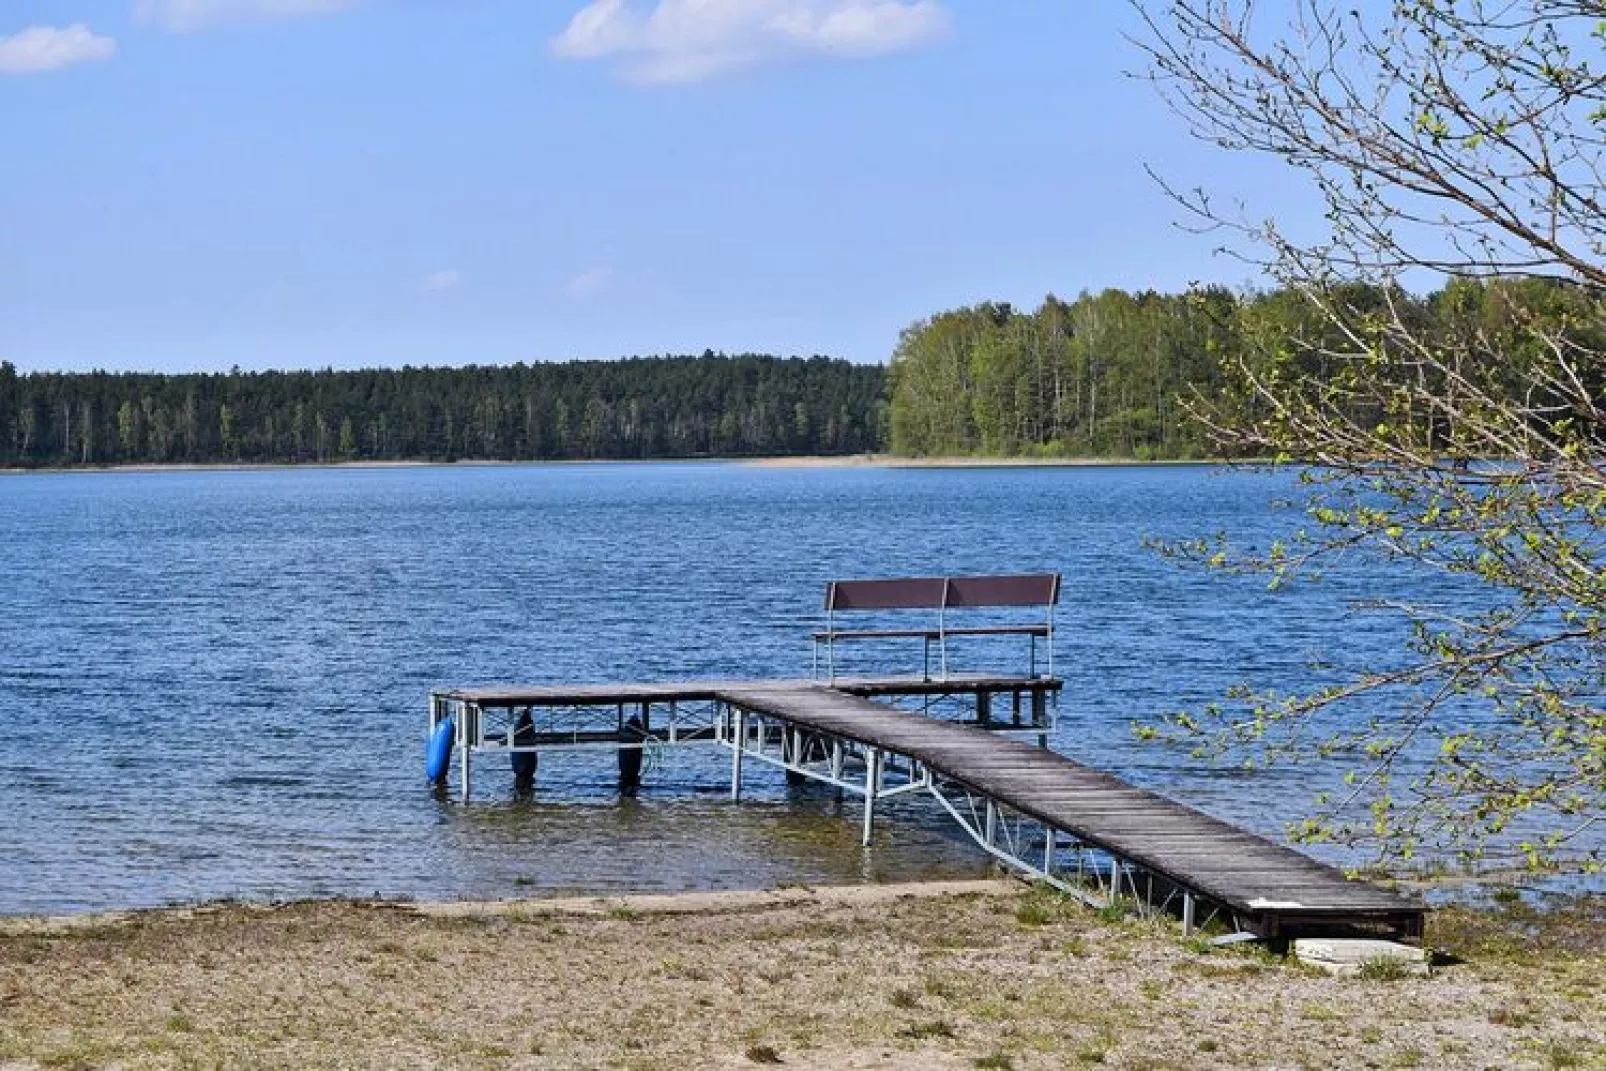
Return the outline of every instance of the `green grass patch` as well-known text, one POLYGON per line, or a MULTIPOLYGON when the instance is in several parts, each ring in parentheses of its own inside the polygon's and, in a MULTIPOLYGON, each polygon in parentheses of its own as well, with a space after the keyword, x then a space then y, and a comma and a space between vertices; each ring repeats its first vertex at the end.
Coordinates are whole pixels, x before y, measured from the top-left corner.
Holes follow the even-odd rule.
POLYGON ((911 1023, 898 1031, 898 1036, 915 1040, 927 1040, 936 1038, 945 1039, 952 1039, 955 1035, 954 1027, 945 1020, 939 1019, 915 1023, 911 1023))
POLYGON ((1392 956, 1379 956, 1365 960, 1360 964, 1358 975, 1362 980, 1382 982, 1392 982, 1404 980, 1412 976, 1409 964, 1400 958, 1392 956))
POLYGON ((1037 899, 1030 899, 1020 904, 1016 912, 1016 919, 1022 926, 1033 927, 1042 926, 1054 921, 1055 913, 1048 905, 1037 899))

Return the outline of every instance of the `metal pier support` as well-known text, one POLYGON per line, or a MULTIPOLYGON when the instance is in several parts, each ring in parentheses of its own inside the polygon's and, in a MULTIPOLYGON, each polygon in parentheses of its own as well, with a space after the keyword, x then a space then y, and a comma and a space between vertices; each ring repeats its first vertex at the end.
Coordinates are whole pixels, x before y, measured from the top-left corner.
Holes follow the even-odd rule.
POLYGON ((746 712, 738 709, 734 713, 734 734, 732 743, 731 800, 740 800, 743 756, 746 740, 746 712))
POLYGON ((865 802, 863 818, 862 845, 869 846, 871 842, 873 829, 874 803, 880 788, 883 755, 881 749, 872 747, 866 751, 865 802))
POLYGON ((461 802, 466 804, 470 801, 472 784, 472 743, 469 724, 471 720, 477 720, 478 712, 469 704, 463 704, 457 722, 457 730, 461 786, 461 802))

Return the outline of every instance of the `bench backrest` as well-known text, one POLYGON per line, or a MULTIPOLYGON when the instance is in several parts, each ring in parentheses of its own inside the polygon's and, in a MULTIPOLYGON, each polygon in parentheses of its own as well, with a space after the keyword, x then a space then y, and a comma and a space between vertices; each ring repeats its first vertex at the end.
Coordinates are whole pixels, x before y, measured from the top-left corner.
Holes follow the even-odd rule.
POLYGON ((1059 594, 1060 573, 1035 573, 1030 574, 843 580, 829 582, 826 587, 825 607, 829 612, 920 609, 941 610, 963 608, 1036 606, 1047 607, 1057 604, 1059 594))

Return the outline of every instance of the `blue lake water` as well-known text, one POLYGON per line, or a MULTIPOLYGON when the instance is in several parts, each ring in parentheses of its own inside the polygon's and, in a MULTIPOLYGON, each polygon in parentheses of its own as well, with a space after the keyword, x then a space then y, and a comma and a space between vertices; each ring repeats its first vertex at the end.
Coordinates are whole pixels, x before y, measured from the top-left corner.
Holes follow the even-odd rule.
MULTIPOLYGON (((1360 591, 1343 580, 1271 595, 1260 580, 1209 576, 1180 568, 1144 548, 1142 539, 1229 530, 1255 544, 1298 523, 1287 478, 1189 467, 992 469, 770 468, 712 463, 15 475, 0 480, 0 914, 69 911, 215 898, 362 895, 461 897, 738 887, 984 875, 989 865, 929 804, 910 797, 888 805, 871 848, 858 846, 857 802, 820 789, 789 790, 778 771, 754 769, 740 806, 722 798, 728 760, 712 750, 682 749, 657 755, 639 798, 619 799, 611 754, 548 756, 534 801, 516 801, 503 763, 479 763, 476 805, 466 809, 435 798, 421 774, 427 691, 439 685, 806 675, 824 581, 839 576, 1057 570, 1065 576, 1055 668, 1067 680, 1054 747, 1274 836, 1309 802, 1308 775, 1214 771, 1134 740, 1130 720, 1214 698, 1238 680, 1301 685, 1309 659, 1386 653, 1402 634, 1394 621, 1346 609, 1360 591)), ((888 656, 865 669, 910 669, 888 656)), ((977 664, 1005 653, 978 649, 977 664)))

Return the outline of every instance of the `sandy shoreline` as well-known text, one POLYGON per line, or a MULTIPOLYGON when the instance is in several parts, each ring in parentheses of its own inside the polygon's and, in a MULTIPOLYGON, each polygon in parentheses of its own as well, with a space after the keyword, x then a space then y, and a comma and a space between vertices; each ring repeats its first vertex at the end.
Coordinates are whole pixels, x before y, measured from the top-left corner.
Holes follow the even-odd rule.
POLYGON ((746 1068, 768 1065, 843 1069, 1312 1067, 1592 1067, 1606 1059, 1606 917, 1598 898, 1538 921, 1518 902, 1482 913, 1459 908, 1434 915, 1428 941, 1454 953, 1430 978, 1333 978, 1252 949, 1223 950, 1182 939, 1174 922, 1119 919, 1009 880, 928 885, 457 904, 310 902, 270 907, 231 904, 56 920, 12 920, 0 926, 0 1068, 231 1066, 273 1067, 746 1068))
POLYGON ((29 468, 0 468, 0 475, 97 474, 120 473, 151 474, 199 472, 238 472, 316 470, 355 470, 495 468, 549 466, 630 465, 728 463, 725 459, 694 459, 565 459, 538 461, 511 461, 484 459, 451 462, 416 460, 370 460, 356 461, 292 462, 142 463, 119 465, 64 466, 29 468))
POLYGON ((1125 458, 1097 458, 987 457, 970 456, 906 457, 883 454, 813 457, 788 457, 739 460, 742 465, 758 468, 905 468, 922 469, 961 468, 1057 468, 1209 466, 1221 466, 1229 463, 1218 460, 1144 460, 1125 458))
POLYGON ((450 462, 415 460, 237 463, 181 463, 0 468, 0 475, 141 473, 236 472, 344 469, 384 469, 579 466, 612 465, 734 465, 762 469, 927 468, 1075 468, 1108 467, 1221 466, 1231 463, 1218 460, 1144 460, 1115 458, 943 457, 903 457, 886 454, 864 454, 858 455, 743 458, 562 459, 514 461, 479 459, 450 462))
MULTIPOLYGON (((714 914, 813 905, 868 906, 906 898, 975 895, 1006 895, 1020 890, 1021 884, 1013 878, 918 882, 815 887, 793 886, 754 890, 722 890, 612 895, 418 901, 410 900, 352 901, 439 918, 484 918, 522 915, 601 917, 623 913, 650 915, 714 914)), ((41 933, 65 933, 135 923, 144 918, 196 919, 226 911, 271 912, 283 905, 242 901, 220 901, 187 906, 157 907, 57 915, 0 915, 0 938, 41 933)))

